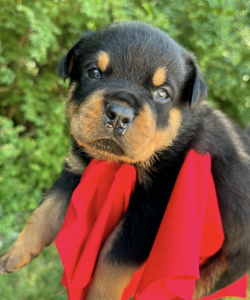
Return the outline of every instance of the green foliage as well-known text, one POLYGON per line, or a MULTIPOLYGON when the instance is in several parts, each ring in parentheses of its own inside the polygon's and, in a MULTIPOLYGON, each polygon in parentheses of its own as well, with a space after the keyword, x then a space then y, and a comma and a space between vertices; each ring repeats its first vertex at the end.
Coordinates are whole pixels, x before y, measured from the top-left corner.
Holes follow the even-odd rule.
POLYGON ((67 123, 64 113, 64 97, 66 93, 66 86, 56 75, 56 67, 59 60, 85 30, 94 30, 116 21, 136 20, 150 23, 154 26, 162 29, 189 50, 195 53, 210 88, 209 102, 224 110, 243 127, 250 121, 250 28, 249 24, 250 10, 250 2, 239 0, 163 0, 133 0, 125 1, 115 0, 111 1, 97 0, 46 0, 42 1, 22 0, 12 1, 2 0, 0 15, 0 208, 0 232, 10 233, 14 231, 20 231, 22 222, 41 200, 43 195, 58 175, 64 158, 70 145, 67 123))

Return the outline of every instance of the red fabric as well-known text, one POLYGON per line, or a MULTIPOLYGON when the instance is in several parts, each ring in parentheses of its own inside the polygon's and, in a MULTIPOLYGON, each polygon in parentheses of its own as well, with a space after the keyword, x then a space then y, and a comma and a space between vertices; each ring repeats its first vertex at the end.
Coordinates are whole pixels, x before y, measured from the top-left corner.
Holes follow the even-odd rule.
POLYGON ((88 284, 91 280, 91 277, 99 250, 108 236, 117 224, 128 207, 130 196, 134 189, 136 178, 136 171, 132 166, 123 164, 115 164, 102 161, 92 160, 82 176, 80 183, 73 193, 66 215, 64 222, 55 242, 59 252, 64 268, 64 273, 62 283, 68 290, 68 295, 70 300, 84 299, 88 289, 88 284))
MULTIPOLYGON (((224 238, 223 231, 213 179, 211 173, 211 164, 209 155, 202 156, 190 150, 180 171, 149 257, 142 269, 135 273, 130 284, 124 291, 122 300, 127 300, 135 293, 134 299, 144 300, 161 299, 182 299, 191 300, 195 284, 195 280, 199 278, 199 267, 206 259, 214 254, 221 248, 224 238)), ((108 236, 113 230, 128 207, 130 195, 133 192, 136 178, 136 171, 132 166, 121 164, 107 164, 106 162, 93 160, 85 171, 78 186, 74 192, 61 230, 56 240, 56 244, 64 267, 63 284, 68 290, 69 300, 84 300, 90 284, 92 274, 99 250, 108 236)), ((221 298, 227 296, 246 297, 247 281, 247 275, 241 279, 210 297, 204 297, 205 300, 221 298)))

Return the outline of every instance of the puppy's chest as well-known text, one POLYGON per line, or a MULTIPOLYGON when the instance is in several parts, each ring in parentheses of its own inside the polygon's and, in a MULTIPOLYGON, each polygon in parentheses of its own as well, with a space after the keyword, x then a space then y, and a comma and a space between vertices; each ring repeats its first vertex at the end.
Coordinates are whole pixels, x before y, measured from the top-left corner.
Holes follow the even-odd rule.
POLYGON ((181 167, 181 164, 174 166, 166 166, 151 172, 148 178, 148 183, 142 184, 137 183, 135 189, 142 200, 144 199, 148 199, 152 200, 155 204, 158 202, 163 204, 163 206, 167 204, 170 197, 176 181, 179 171, 181 167))

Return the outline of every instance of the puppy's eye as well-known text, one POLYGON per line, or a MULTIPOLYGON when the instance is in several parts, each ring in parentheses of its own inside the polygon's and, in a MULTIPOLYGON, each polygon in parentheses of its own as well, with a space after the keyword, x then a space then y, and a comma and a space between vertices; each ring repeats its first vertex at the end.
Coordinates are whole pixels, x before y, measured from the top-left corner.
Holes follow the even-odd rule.
POLYGON ((88 71, 87 73, 89 78, 98 79, 102 78, 101 77, 101 73, 98 69, 94 68, 89 70, 88 71))
POLYGON ((162 101, 166 100, 170 97, 168 91, 166 89, 162 88, 158 90, 153 93, 154 97, 155 97, 160 100, 162 101))

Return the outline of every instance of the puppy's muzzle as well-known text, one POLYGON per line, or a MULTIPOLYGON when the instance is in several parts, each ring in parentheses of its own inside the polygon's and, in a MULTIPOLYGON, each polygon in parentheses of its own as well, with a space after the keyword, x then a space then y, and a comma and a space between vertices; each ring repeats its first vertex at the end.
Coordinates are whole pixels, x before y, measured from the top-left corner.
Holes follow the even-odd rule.
POLYGON ((131 124, 132 123, 134 118, 134 114, 133 109, 129 107, 115 102, 113 102, 107 105, 106 112, 105 112, 107 117, 106 120, 106 127, 111 129, 118 133, 119 137, 125 134, 128 128, 131 124))

